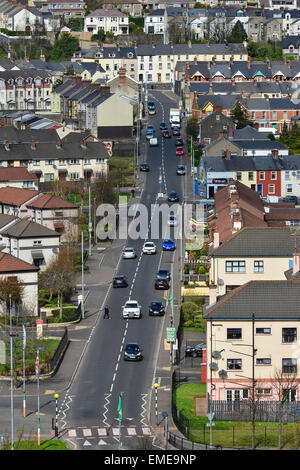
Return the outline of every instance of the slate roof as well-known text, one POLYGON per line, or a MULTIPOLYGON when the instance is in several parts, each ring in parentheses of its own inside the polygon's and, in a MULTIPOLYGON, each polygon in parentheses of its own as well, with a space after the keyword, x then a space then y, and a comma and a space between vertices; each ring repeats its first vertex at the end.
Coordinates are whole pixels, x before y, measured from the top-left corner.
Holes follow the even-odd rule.
POLYGON ((300 155, 288 155, 286 156, 275 159, 271 156, 242 156, 244 157, 237 156, 233 156, 228 160, 223 157, 203 157, 203 163, 207 171, 220 173, 224 172, 241 171, 250 171, 295 170, 300 170, 300 155))
POLYGON ((243 142, 248 140, 252 141, 253 139, 256 140, 265 140, 271 142, 269 138, 268 137, 268 133, 260 132, 251 126, 247 126, 241 129, 235 129, 232 138, 229 137, 229 140, 236 141, 243 141, 243 142))
POLYGON ((14 224, 0 232, 2 236, 3 235, 10 237, 17 238, 29 238, 42 237, 40 238, 49 237, 60 237, 60 234, 50 229, 45 226, 25 218, 17 220, 14 224))
POLYGON ((39 268, 26 262, 15 257, 9 254, 2 252, 0 254, 0 273, 7 273, 28 272, 26 271, 31 272, 29 271, 35 272, 39 271, 39 268))
POLYGON ((204 316, 207 320, 212 319, 229 320, 233 319, 248 320, 252 319, 253 314, 256 320, 286 319, 291 319, 300 320, 300 298, 299 293, 300 285, 300 281, 296 280, 290 280, 288 281, 251 281, 232 291, 223 297, 213 305, 206 307, 204 316))
POLYGON ((136 51, 137 56, 169 55, 176 54, 174 55, 201 54, 223 55, 228 54, 247 54, 247 50, 243 44, 235 43, 228 43, 227 45, 223 44, 190 44, 174 44, 172 48, 170 44, 158 44, 153 47, 152 44, 145 44, 137 46, 136 51))

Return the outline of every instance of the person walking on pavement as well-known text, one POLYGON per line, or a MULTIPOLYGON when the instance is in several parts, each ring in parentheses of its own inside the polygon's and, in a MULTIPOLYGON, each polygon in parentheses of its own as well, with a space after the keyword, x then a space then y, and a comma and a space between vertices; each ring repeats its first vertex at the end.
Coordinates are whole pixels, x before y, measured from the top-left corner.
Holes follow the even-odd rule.
POLYGON ((109 309, 107 305, 104 309, 104 319, 109 319, 109 309))

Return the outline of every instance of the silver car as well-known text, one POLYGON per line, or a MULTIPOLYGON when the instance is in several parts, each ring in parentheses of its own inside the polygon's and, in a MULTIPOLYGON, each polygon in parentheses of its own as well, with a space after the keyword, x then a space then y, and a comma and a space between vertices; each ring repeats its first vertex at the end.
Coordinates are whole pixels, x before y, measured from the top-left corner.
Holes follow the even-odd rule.
POLYGON ((178 176, 179 175, 185 175, 186 173, 186 169, 185 165, 178 165, 177 168, 176 172, 178 176))
POLYGON ((131 259, 136 258, 136 253, 134 249, 130 247, 125 247, 122 253, 122 258, 127 259, 131 259))

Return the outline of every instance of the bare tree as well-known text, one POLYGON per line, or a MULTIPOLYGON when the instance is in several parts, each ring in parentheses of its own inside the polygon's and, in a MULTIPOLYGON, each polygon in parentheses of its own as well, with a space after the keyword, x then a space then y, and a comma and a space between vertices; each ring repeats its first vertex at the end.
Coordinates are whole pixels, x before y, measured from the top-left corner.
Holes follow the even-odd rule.
POLYGON ((20 280, 15 276, 9 276, 1 279, 0 282, 0 300, 4 303, 6 307, 6 311, 8 312, 10 307, 10 300, 16 304, 21 304, 24 293, 24 286, 20 280))

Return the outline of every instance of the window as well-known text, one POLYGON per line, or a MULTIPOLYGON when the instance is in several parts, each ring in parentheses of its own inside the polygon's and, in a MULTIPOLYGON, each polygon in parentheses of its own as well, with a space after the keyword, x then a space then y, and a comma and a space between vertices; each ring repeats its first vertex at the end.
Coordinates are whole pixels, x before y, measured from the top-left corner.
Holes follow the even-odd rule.
POLYGON ((33 160, 33 166, 40 166, 40 160, 33 160))
POLYGON ((254 263, 254 272, 263 272, 264 270, 264 262, 260 260, 255 260, 254 263))
POLYGON ((273 184, 269 184, 268 187, 268 193, 271 194, 275 194, 275 185, 273 184))
POLYGON ((296 395, 297 397, 296 389, 283 389, 283 401, 286 401, 291 402, 296 401, 296 395))
POLYGON ((285 171, 285 180, 290 180, 290 172, 289 171, 285 171))
POLYGON ((238 171, 236 174, 236 179, 239 181, 241 181, 242 177, 242 173, 238 171))
POLYGON ((227 369, 232 370, 241 370, 242 368, 242 359, 227 359, 227 369))
POLYGON ((245 261, 226 261, 226 272, 245 272, 245 261))
POLYGON ((52 173, 45 173, 45 176, 44 177, 46 182, 49 181, 53 181, 54 179, 54 174, 52 173))
POLYGON ((293 185, 291 184, 287 184, 286 187, 286 193, 290 194, 291 193, 293 192, 293 185))
POLYGON ((264 171, 260 171, 259 174, 259 179, 261 180, 265 180, 265 172, 264 171))
POLYGON ((288 373, 292 374, 297 373, 297 359, 293 358, 283 358, 282 361, 282 372, 284 373, 288 373))
POLYGON ((34 240, 33 243, 34 246, 41 246, 42 245, 42 241, 40 240, 34 240))
POLYGON ((54 164, 54 160, 45 160, 45 165, 53 165, 54 164))
POLYGON ((271 365, 271 358, 256 358, 256 364, 259 365, 271 365))
POLYGON ((257 388, 256 390, 256 394, 261 395, 270 395, 271 393, 271 389, 265 389, 257 388))
POLYGON ((77 172, 75 173, 70 173, 70 179, 73 180, 79 180, 79 173, 77 172))
POLYGON ((285 343, 292 343, 296 341, 297 339, 297 328, 282 328, 282 342, 285 343))
POLYGON ((253 172, 248 172, 248 179, 249 181, 253 181, 254 180, 254 176, 253 172))
POLYGON ((300 171, 298 170, 297 169, 296 176, 297 180, 299 180, 300 178, 300 171))
POLYGON ((276 171, 272 171, 271 174, 271 180, 277 180, 277 175, 276 171))
POLYGON ((266 328, 262 327, 258 327, 257 329, 256 327, 256 334, 271 334, 271 328, 267 327, 266 328))
POLYGON ((240 328, 227 328, 227 339, 241 339, 242 337, 242 329, 240 328))

